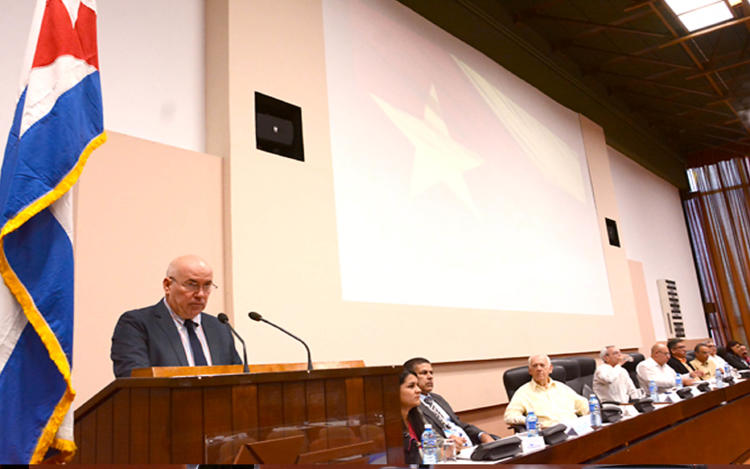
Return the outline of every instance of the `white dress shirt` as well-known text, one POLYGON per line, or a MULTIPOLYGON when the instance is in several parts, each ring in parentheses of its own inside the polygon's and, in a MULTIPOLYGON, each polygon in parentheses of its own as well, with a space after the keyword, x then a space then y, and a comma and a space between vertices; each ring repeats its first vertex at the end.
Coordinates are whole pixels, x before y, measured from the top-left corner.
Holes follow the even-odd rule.
MULTIPOLYGON (((195 366, 195 362, 193 356, 192 348, 190 344, 187 329, 184 324, 184 320, 173 312, 165 298, 164 303, 172 318, 178 331, 188 362, 189 366, 195 366)), ((191 320, 196 324, 195 331, 206 359, 207 365, 212 366, 212 361, 210 352, 201 322, 201 315, 199 314, 191 320)))
POLYGON ((652 358, 650 357, 637 365, 636 372, 642 389, 648 391, 649 381, 653 380, 657 387, 657 392, 662 392, 675 386, 676 372, 668 364, 660 365, 652 358))
POLYGON ((627 403, 630 397, 637 397, 637 391, 627 371, 619 364, 612 366, 603 362, 596 370, 593 379, 593 389, 595 393, 601 401, 610 401, 620 403, 627 403))
MULTIPOLYGON (((710 355, 709 358, 714 362, 716 366, 721 368, 722 372, 724 371, 725 367, 725 366, 729 364, 720 356, 718 354, 714 355, 710 355)), ((732 368, 730 364, 730 369, 732 368)))

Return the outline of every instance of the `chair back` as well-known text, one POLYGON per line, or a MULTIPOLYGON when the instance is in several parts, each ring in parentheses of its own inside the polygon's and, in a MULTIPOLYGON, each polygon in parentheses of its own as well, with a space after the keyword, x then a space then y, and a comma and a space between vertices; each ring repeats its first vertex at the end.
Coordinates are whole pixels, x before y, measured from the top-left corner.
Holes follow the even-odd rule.
POLYGON ((593 387, 593 379, 596 368, 596 360, 592 358, 588 357, 574 357, 579 364, 581 387, 587 386, 592 389, 593 387))
MULTIPOLYGON (((531 377, 528 372, 528 366, 522 366, 506 370, 503 374, 503 382, 509 401, 512 399, 513 395, 516 391, 520 387, 531 380, 531 377)), ((562 366, 554 366, 550 377, 556 381, 565 382, 566 378, 566 369, 562 366)))
POLYGON ((639 381, 637 377, 636 369, 637 365, 645 359, 644 355, 640 353, 634 352, 629 354, 633 359, 632 361, 624 363, 622 366, 627 370, 636 388, 640 387, 639 381))
POLYGON ((580 368, 578 362, 575 358, 558 358, 550 360, 555 368, 561 367, 565 369, 565 379, 563 382, 574 390, 578 394, 582 393, 583 382, 581 378, 580 368))

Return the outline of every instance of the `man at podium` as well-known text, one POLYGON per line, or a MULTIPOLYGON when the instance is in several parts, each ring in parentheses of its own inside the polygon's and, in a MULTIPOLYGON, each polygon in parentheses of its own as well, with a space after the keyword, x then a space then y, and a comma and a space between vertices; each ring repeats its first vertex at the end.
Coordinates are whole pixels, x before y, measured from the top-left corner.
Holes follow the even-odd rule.
POLYGON ((233 337, 227 325, 220 323, 216 317, 202 312, 213 289, 217 288, 213 281, 213 272, 210 266, 198 256, 186 255, 174 259, 169 265, 163 282, 164 298, 152 306, 125 312, 119 319, 112 337, 111 355, 115 377, 128 377, 133 369, 158 366, 196 366, 242 364, 241 360, 235 348, 233 337))

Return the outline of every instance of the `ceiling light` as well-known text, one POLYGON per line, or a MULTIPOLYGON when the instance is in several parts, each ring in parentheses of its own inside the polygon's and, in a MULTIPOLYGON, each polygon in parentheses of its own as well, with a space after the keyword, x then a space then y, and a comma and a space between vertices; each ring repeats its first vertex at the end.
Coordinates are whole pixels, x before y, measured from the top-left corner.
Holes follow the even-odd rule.
POLYGON ((724 0, 664 0, 677 16, 686 28, 690 32, 723 22, 733 18, 732 12, 729 8, 724 0))

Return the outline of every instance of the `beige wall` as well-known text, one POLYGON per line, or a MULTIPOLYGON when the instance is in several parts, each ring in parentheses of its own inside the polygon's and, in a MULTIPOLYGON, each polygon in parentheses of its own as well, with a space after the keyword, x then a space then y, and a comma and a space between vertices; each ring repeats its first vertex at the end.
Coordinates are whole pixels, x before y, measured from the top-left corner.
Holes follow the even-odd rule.
MULTIPOLYGON (((208 120, 228 125, 207 124, 208 151, 227 152, 228 169, 226 192, 228 212, 226 262, 231 268, 232 296, 228 308, 235 310, 235 325, 251 344, 249 353, 251 362, 303 361, 303 347, 273 329, 246 319, 246 313, 254 309, 308 340, 315 360, 364 359, 369 365, 399 363, 410 356, 426 354, 436 362, 472 361, 471 366, 450 366, 445 371, 445 390, 454 395, 458 409, 492 406, 506 400, 500 384, 501 368, 509 366, 501 357, 523 356, 541 349, 549 354, 599 350, 603 340, 600 334, 586 334, 581 331, 607 331, 607 342, 640 349, 642 342, 625 250, 607 246, 603 227, 601 237, 616 314, 602 317, 457 309, 345 302, 341 299, 326 86, 321 1, 287 2, 261 0, 252 2, 214 1, 206 11, 207 51, 228 51, 227 55, 214 54, 207 82, 214 100, 207 103, 208 120), (253 94, 256 90, 302 107, 306 162, 302 163, 254 149, 253 94), (466 378, 472 381, 467 391, 451 393, 452 383, 457 391, 466 378), (447 336, 457 346, 442 346, 447 336), (295 31, 279 40, 280 31, 295 31)), ((603 216, 617 219, 617 208, 602 129, 582 117, 581 125, 600 223, 604 225, 603 216)))
POLYGON ((162 297, 161 283, 168 263, 172 258, 185 253, 199 253, 215 268, 215 282, 220 288, 210 299, 207 311, 215 315, 223 310, 222 177, 222 158, 179 149, 108 131, 108 142, 93 153, 77 186, 75 226, 75 260, 76 264, 73 381, 77 394, 75 407, 79 406, 100 389, 114 379, 109 355, 112 331, 119 316, 124 311, 154 304, 162 297))
POLYGON ((610 248, 605 238, 604 216, 620 221, 603 130, 581 116, 581 128, 600 227, 601 240, 615 312, 612 317, 456 309, 343 302, 341 298, 332 167, 329 137, 321 0, 302 2, 212 0, 206 8, 207 94, 207 150, 222 157, 185 151, 116 134, 92 157, 79 186, 76 246, 77 271, 74 382, 79 394, 76 407, 112 379, 109 345, 115 321, 123 310, 151 304, 161 296, 160 283, 166 263, 174 256, 191 251, 204 255, 215 268, 216 281, 221 287, 209 304, 208 312, 234 311, 234 324, 248 343, 251 363, 304 362, 303 347, 274 329, 248 320, 246 313, 254 309, 306 339, 312 348, 314 361, 364 359, 368 365, 400 363, 414 355, 429 355, 439 372, 439 391, 459 410, 495 408, 507 401, 501 380, 502 370, 525 363, 523 357, 535 351, 552 354, 593 353, 607 343, 644 350, 654 336, 648 325, 648 299, 641 283, 634 281, 625 248, 610 248), (256 90, 302 107, 306 162, 302 163, 255 150, 253 96, 256 90), (295 31, 280 40, 284 31, 295 31))

